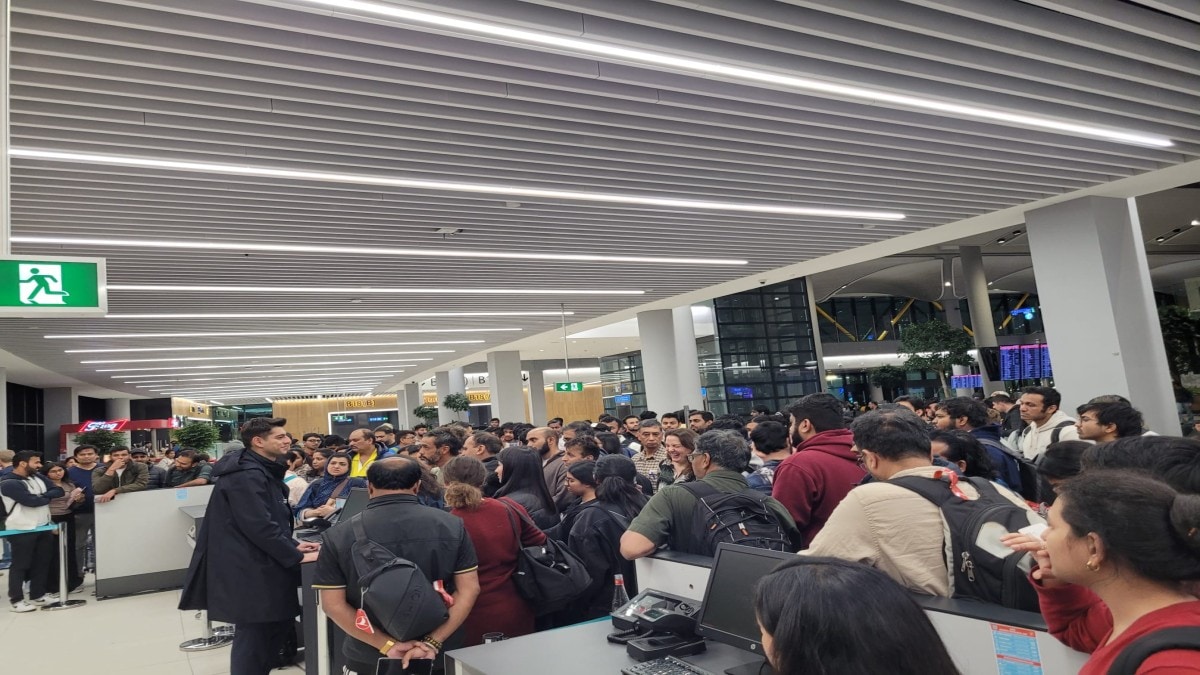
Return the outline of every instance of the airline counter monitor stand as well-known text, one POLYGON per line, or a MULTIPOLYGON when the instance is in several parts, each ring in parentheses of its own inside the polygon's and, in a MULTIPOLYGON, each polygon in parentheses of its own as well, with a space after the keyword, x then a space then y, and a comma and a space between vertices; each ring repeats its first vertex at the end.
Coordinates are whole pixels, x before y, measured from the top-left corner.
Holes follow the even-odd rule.
MULTIPOLYGON (((204 620, 203 632, 201 637, 185 641, 179 645, 179 650, 185 652, 206 651, 226 646, 232 643, 234 635, 234 627, 230 625, 214 627, 203 610, 194 615, 198 620, 203 614, 204 620)), ((195 520, 194 532, 198 533, 206 506, 197 507, 182 507, 181 509, 195 520)), ((190 547, 195 548, 195 540, 193 535, 189 532, 186 538, 190 547)))

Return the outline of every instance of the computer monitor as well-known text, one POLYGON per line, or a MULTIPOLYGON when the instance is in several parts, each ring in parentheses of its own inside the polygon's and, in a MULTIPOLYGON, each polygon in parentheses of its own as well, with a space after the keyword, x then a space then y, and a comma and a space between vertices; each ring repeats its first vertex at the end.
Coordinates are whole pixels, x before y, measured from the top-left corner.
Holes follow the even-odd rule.
POLYGON ((369 498, 367 488, 353 488, 346 500, 346 501, 338 515, 337 524, 348 522, 354 516, 361 512, 367 505, 369 498))
MULTIPOLYGON (((722 543, 718 547, 713 562, 696 631, 701 636, 757 654, 764 655, 753 605, 754 587, 758 580, 776 568, 781 562, 793 559, 796 554, 722 543)), ((761 659, 724 671, 729 675, 757 675, 765 671, 761 659)))

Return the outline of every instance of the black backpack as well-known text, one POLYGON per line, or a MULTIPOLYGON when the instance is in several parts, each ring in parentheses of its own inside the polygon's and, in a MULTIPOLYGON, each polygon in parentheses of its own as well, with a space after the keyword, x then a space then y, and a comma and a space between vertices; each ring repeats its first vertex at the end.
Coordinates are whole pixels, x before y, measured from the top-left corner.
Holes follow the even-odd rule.
POLYGON ((979 438, 980 443, 987 447, 992 447, 1002 452, 1005 458, 1015 463, 1020 481, 1020 486, 1012 486, 1013 491, 1019 494, 1022 498, 1035 503, 1040 502, 1040 489, 1041 480, 1034 462, 1027 459, 1020 453, 1009 448, 1002 443, 993 440, 989 438, 979 438))
POLYGON ((448 619, 448 611, 444 600, 424 574, 416 565, 368 538, 362 525, 362 514, 357 514, 349 521, 353 528, 355 539, 351 552, 358 578, 358 587, 350 592, 359 592, 360 605, 373 625, 398 641, 417 639, 429 633, 448 619))
POLYGON ((1200 628, 1192 627, 1173 627, 1160 629, 1142 636, 1131 643, 1122 650, 1107 671, 1107 675, 1134 675, 1146 659, 1155 654, 1163 651, 1183 649, 1200 652, 1200 628))
POLYGON ((905 476, 888 481, 919 494, 939 508, 947 524, 951 539, 952 558, 946 562, 953 575, 953 598, 971 598, 1020 610, 1039 611, 1038 597, 1027 576, 1032 562, 1029 554, 1014 552, 1000 542, 1002 536, 1037 522, 1036 514, 1015 504, 999 492, 990 481, 977 477, 956 479, 968 482, 979 492, 978 500, 966 500, 955 495, 946 479, 933 479, 917 476, 905 476))
POLYGON ((718 544, 724 542, 744 546, 790 552, 794 550, 790 538, 781 525, 777 516, 765 503, 770 497, 758 491, 750 488, 737 493, 724 493, 701 481, 692 481, 679 485, 698 498, 693 513, 693 528, 697 541, 697 550, 691 552, 710 556, 714 555, 718 544))

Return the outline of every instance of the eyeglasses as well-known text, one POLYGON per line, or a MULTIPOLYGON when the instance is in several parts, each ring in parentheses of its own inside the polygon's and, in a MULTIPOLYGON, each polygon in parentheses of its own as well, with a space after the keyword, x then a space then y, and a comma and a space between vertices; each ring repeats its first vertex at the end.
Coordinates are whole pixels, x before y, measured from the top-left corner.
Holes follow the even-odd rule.
POLYGON ((694 461, 699 457, 708 454, 707 452, 694 452, 686 456, 689 462, 694 461))
POLYGON ((859 467, 865 467, 865 456, 863 452, 855 449, 856 462, 859 467))

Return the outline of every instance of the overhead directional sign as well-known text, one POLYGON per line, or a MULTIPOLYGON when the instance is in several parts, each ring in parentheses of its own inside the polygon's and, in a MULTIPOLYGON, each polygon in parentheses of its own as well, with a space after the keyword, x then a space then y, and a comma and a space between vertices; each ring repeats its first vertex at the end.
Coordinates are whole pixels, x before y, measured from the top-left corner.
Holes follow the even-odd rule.
POLYGON ((584 382, 555 382, 555 392, 582 392, 584 389, 584 382))
POLYGON ((68 317, 101 316, 107 313, 106 268, 104 258, 59 258, 24 256, 7 256, 0 259, 0 316, 27 317, 61 316, 68 317))

